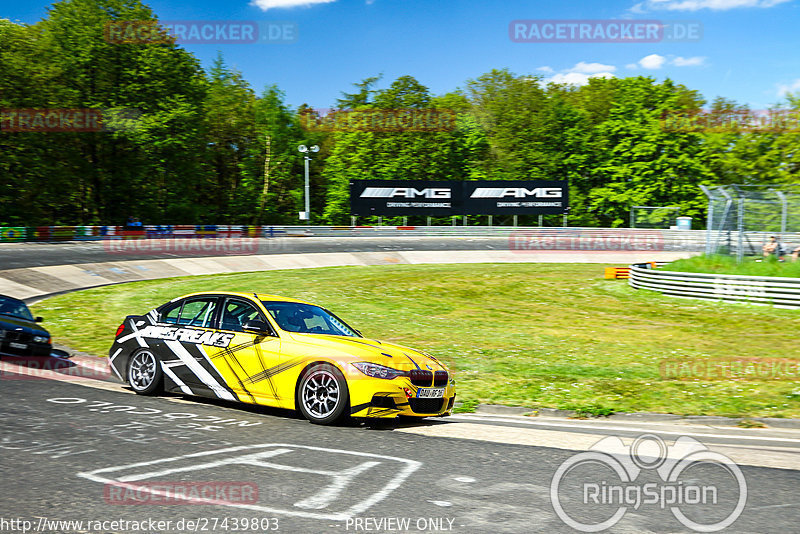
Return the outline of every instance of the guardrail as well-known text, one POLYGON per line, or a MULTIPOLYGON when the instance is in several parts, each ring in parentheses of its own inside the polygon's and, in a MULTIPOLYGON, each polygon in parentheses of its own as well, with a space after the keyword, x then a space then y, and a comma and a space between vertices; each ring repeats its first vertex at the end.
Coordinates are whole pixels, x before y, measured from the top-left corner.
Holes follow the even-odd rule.
POLYGON ((699 298, 708 300, 744 302, 762 305, 769 305, 779 308, 795 309, 800 308, 800 278, 774 277, 761 277, 741 275, 732 275, 697 273, 655 270, 648 264, 635 264, 630 266, 628 285, 636 289, 646 289, 660 292, 665 295, 680 297, 699 298))

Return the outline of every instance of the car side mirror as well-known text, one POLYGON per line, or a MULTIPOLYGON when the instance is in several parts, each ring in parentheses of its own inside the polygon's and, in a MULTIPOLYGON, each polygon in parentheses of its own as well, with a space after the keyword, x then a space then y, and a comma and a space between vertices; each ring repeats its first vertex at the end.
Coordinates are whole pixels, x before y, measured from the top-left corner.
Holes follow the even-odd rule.
POLYGON ((272 329, 264 321, 256 320, 247 320, 242 325, 243 330, 249 332, 253 332, 264 335, 272 335, 272 329))
POLYGON ((36 316, 35 318, 35 322, 38 323, 43 322, 43 317, 39 316, 36 316))

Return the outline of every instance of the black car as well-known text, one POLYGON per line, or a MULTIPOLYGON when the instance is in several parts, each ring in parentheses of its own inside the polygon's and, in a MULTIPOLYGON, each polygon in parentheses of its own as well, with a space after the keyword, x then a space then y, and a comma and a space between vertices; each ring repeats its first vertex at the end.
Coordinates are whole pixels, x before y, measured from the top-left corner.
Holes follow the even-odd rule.
POLYGON ((52 348, 49 332, 37 324, 42 321, 41 317, 34 318, 25 303, 18 299, 0 294, 0 354, 23 356, 50 356, 52 348))

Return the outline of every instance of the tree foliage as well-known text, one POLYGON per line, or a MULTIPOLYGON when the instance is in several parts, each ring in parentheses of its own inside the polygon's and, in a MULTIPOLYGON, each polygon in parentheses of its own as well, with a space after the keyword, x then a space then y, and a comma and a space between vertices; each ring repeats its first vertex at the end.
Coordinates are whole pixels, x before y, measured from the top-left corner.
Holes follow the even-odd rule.
MULTIPOLYGON (((679 206, 683 214, 703 218, 706 203, 699 184, 760 183, 797 184, 800 180, 800 96, 790 94, 780 108, 795 119, 785 128, 669 128, 665 116, 700 116, 706 103, 697 92, 672 81, 644 77, 591 79, 583 86, 548 84, 540 76, 515 74, 506 69, 492 70, 447 93, 436 95, 411 75, 388 82, 379 74, 357 82, 335 104, 339 111, 383 113, 451 113, 454 119, 444 127, 425 130, 396 128, 309 128, 326 113, 305 105, 292 110, 280 88, 270 84, 259 93, 220 56, 206 71, 195 57, 169 38, 157 43, 117 44, 106 39, 106 25, 123 21, 157 21, 156 15, 139 0, 61 0, 52 5, 45 19, 30 26, 0 19, 0 106, 6 113, 24 109, 94 109, 103 112, 102 131, 0 131, 0 225, 120 224, 130 215, 151 223, 287 224, 297 221, 297 212, 303 209, 303 157, 297 150, 299 143, 322 147, 311 163, 312 223, 348 223, 351 179, 466 180, 521 179, 568 180, 570 185, 570 225, 624 226, 632 205, 679 206)), ((750 109, 720 96, 711 102, 707 111, 720 121, 733 123, 750 109)))

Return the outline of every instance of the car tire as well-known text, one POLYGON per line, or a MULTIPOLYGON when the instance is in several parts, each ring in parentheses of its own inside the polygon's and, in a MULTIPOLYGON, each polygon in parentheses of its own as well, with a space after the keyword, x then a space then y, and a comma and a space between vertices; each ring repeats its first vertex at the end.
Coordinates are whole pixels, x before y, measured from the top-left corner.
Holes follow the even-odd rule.
POLYGON ((133 353, 129 359, 127 367, 127 373, 128 383, 137 394, 146 395, 154 395, 162 391, 163 374, 158 360, 150 349, 142 349, 133 353))
POLYGON ((301 378, 296 395, 296 405, 304 417, 312 423, 324 425, 335 423, 349 416, 349 393, 346 381, 338 368, 328 364, 320 364, 312 367, 301 378))

